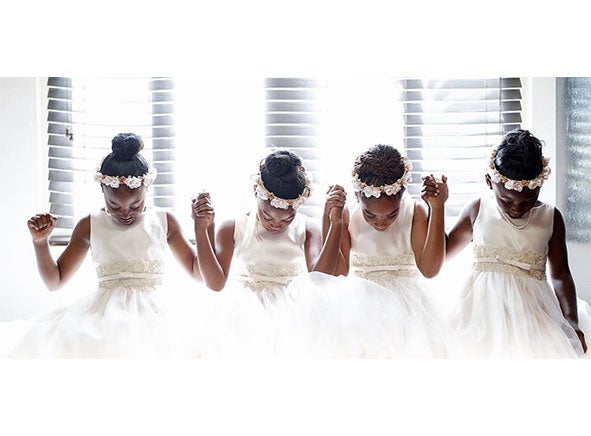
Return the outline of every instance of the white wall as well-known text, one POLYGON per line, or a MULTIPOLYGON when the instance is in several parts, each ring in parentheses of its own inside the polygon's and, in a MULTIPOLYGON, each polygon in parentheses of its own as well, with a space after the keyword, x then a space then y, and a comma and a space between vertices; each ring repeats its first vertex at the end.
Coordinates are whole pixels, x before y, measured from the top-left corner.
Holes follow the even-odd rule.
MULTIPOLYGON (((44 80, 33 78, 0 78, 0 148, 2 155, 0 159, 0 179, 5 193, 2 203, 0 238, 2 245, 0 252, 0 321, 27 318, 76 297, 83 277, 79 277, 59 292, 50 292, 45 289, 37 271, 33 249, 26 223, 29 217, 37 212, 47 210, 46 153, 44 145, 46 137, 43 133, 42 105, 44 80)), ((89 270, 88 260, 83 266, 83 270, 89 270)))

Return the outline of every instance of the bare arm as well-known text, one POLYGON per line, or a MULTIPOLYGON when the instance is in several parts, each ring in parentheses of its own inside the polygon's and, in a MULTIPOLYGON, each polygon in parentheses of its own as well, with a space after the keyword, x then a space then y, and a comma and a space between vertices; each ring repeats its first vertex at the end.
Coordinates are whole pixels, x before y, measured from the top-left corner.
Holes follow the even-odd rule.
POLYGON ((196 255, 194 250, 184 236, 181 230, 180 225, 175 217, 169 212, 167 212, 167 226, 168 230, 167 235, 167 240, 170 248, 175 257, 192 278, 201 282, 202 280, 196 255))
POLYGON ((350 219, 349 210, 344 208, 343 213, 343 228, 341 234, 341 243, 339 253, 339 257, 335 275, 348 275, 349 271, 349 265, 351 245, 351 241, 350 234, 348 230, 349 223, 350 219))
POLYGON ((568 256, 567 252, 564 220, 558 209, 555 209, 554 216, 553 234, 549 242, 548 251, 548 257, 551 277, 554 289, 559 302, 562 313, 567 320, 575 330, 586 353, 587 348, 585 343, 584 336, 578 325, 577 300, 575 285, 568 264, 568 256))
POLYGON ((429 177, 425 177, 424 181, 422 197, 428 206, 427 212, 422 205, 415 204, 415 212, 413 218, 411 241, 416 263, 418 268, 425 277, 432 278, 438 274, 445 259, 445 248, 446 244, 444 222, 444 204, 448 197, 447 179, 444 175, 441 182, 437 182, 432 175, 429 177))
POLYGON ((51 255, 49 247, 48 239, 58 219, 48 214, 39 214, 29 219, 27 224, 32 237, 39 272, 42 279, 47 288, 52 291, 59 289, 68 282, 81 265, 88 251, 90 244, 90 215, 84 218, 78 222, 73 231, 68 245, 56 262, 51 255))
POLYGON ((473 224, 478 214, 480 206, 480 199, 476 199, 469 203, 460 214, 455 224, 447 236, 446 249, 446 259, 450 259, 456 255, 472 241, 473 235, 473 224))
POLYGON ((215 291, 221 291, 224 287, 226 283, 234 250, 234 232, 235 220, 230 220, 223 222, 214 238, 213 209, 210 202, 208 194, 201 194, 193 205, 193 214, 195 221, 195 235, 199 268, 204 281, 207 287, 215 291))
POLYGON ((336 275, 337 268, 342 257, 340 250, 342 229, 343 229, 343 210, 346 200, 346 194, 343 188, 337 184, 329 188, 327 201, 326 201, 323 218, 321 245, 319 254, 310 270, 318 271, 333 275, 336 275))

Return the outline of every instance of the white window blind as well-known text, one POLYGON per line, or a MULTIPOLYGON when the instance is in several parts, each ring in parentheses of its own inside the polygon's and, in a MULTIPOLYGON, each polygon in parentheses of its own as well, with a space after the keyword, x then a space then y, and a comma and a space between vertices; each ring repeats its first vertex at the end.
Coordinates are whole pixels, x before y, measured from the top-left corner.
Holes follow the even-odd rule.
POLYGON ((320 193, 321 188, 322 174, 320 170, 319 115, 319 86, 317 80, 302 78, 266 78, 265 83, 265 102, 266 106, 265 119, 265 141, 267 147, 287 149, 299 155, 302 159, 307 172, 312 176, 312 194, 310 198, 299 210, 309 216, 316 217, 322 213, 322 206, 321 202, 323 197, 320 193))
POLYGON ((184 226, 190 228, 189 199, 202 189, 212 192, 216 212, 221 217, 233 215, 249 205, 253 197, 248 177, 256 172, 258 161, 273 147, 288 148, 301 156, 314 181, 312 197, 301 211, 317 218, 322 212, 325 188, 330 184, 341 183, 350 191, 350 172, 354 157, 376 143, 389 143, 405 151, 413 162, 415 176, 408 192, 416 198, 420 195, 420 176, 432 173, 449 176, 450 196, 446 207, 449 218, 455 217, 467 202, 484 190, 484 159, 491 146, 498 142, 504 132, 521 125, 521 82, 519 78, 464 79, 374 78, 341 79, 287 78, 248 79, 242 78, 215 78, 204 80, 189 78, 110 78, 104 79, 50 78, 48 112, 50 192, 51 212, 60 217, 59 225, 66 236, 80 216, 103 205, 92 175, 101 158, 110 151, 110 139, 121 130, 141 134, 145 143, 144 155, 158 168, 159 176, 150 192, 155 205, 175 209, 184 226))
POLYGON ((521 127, 521 80, 517 78, 451 79, 428 79, 410 78, 399 81, 401 87, 400 100, 403 106, 404 131, 402 140, 406 151, 413 164, 413 180, 409 188, 410 195, 419 197, 422 183, 420 177, 433 173, 438 177, 443 173, 447 175, 450 193, 446 206, 447 217, 454 218, 469 201, 477 197, 485 187, 484 179, 485 159, 491 147, 499 142, 503 134, 512 129, 521 127))
POLYGON ((174 205, 174 159, 175 139, 174 128, 173 81, 165 78, 78 78, 50 77, 48 81, 48 98, 49 192, 50 212, 58 217, 57 230, 52 237, 52 243, 61 243, 67 240, 76 221, 89 212, 102 205, 102 198, 93 179, 94 171, 100 165, 101 159, 111 151, 111 140, 117 133, 131 131, 141 135, 144 141, 144 154, 154 165, 159 173, 151 191, 150 199, 157 206, 168 207, 174 205))

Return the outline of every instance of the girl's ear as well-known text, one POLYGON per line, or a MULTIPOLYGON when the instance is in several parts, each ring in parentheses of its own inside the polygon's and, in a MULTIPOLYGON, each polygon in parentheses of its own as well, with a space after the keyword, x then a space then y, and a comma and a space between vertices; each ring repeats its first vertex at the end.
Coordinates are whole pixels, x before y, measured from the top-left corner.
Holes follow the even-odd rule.
POLYGON ((487 185, 491 190, 493 189, 492 182, 492 181, 489 174, 485 174, 485 180, 487 185))

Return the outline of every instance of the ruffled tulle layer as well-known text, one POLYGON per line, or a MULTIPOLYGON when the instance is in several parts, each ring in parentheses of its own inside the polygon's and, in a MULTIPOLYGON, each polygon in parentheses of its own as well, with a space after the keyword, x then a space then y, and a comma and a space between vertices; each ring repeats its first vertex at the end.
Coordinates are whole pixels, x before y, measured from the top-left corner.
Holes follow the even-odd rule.
MULTIPOLYGON (((400 277, 388 288, 363 279, 351 277, 333 277, 318 273, 299 275, 284 289, 271 288, 254 291, 234 281, 219 293, 194 285, 185 289, 136 289, 116 288, 97 291, 66 307, 56 309, 27 321, 18 321, 0 324, 0 357, 114 358, 124 357, 257 358, 275 357, 368 358, 441 357, 467 356, 472 357, 576 357, 582 355, 582 350, 574 331, 562 316, 555 296, 547 283, 502 273, 487 273, 474 274, 469 280, 453 318, 457 338, 437 314, 424 285, 416 278, 400 277)), ((591 309, 585 301, 578 300, 579 324, 589 342, 591 338, 591 309)))
POLYGON ((315 326, 313 329, 302 327, 302 331, 307 331, 308 335, 305 341, 311 343, 311 353, 316 356, 333 357, 392 358, 445 357, 453 353, 455 342, 450 330, 443 324, 428 299, 425 288, 419 279, 410 277, 398 277, 395 282, 388 282, 389 288, 364 279, 353 277, 341 277, 335 278, 313 273, 311 277, 319 292, 304 299, 297 307, 308 321, 308 326, 315 326))
POLYGON ((216 306, 208 291, 202 288, 182 292, 182 299, 168 297, 161 288, 147 287, 142 289, 116 287, 108 289, 101 289, 65 307, 61 307, 35 317, 28 321, 17 321, 0 324, 0 336, 3 340, 2 357, 25 358, 95 358, 198 357, 219 347, 211 330, 211 316, 216 315, 212 308, 216 306))
MULTIPOLYGON (((419 357, 444 357, 449 355, 452 342, 450 330, 440 321, 425 297, 423 290, 414 278, 402 278, 396 285, 396 290, 386 288, 369 281, 352 277, 334 277, 319 273, 298 275, 287 287, 251 290, 238 284, 229 285, 222 293, 226 293, 228 300, 240 295, 244 303, 236 306, 235 301, 225 305, 227 311, 226 320, 238 319, 243 316, 246 301, 251 300, 255 301, 263 313, 256 310, 254 304, 249 311, 257 319, 258 333, 250 328, 251 339, 269 355, 280 357, 368 358, 419 357), (243 314, 235 317, 231 312, 238 307, 243 314), (272 346, 260 346, 266 343, 272 346)), ((245 351, 241 345, 244 338, 237 334, 242 330, 220 319, 217 325, 217 331, 224 331, 224 355, 244 355, 245 351)))
MULTIPOLYGON (((460 301, 452 317, 452 323, 461 342, 463 355, 469 357, 563 358, 575 358, 583 355, 582 347, 574 330, 562 315, 556 296, 546 281, 533 279, 528 277, 498 272, 474 272, 465 284, 460 301)), ((579 312, 585 311, 585 304, 580 299, 579 312)), ((581 324, 588 330, 588 321, 583 319, 581 324)))

